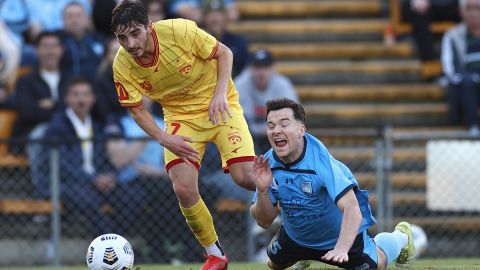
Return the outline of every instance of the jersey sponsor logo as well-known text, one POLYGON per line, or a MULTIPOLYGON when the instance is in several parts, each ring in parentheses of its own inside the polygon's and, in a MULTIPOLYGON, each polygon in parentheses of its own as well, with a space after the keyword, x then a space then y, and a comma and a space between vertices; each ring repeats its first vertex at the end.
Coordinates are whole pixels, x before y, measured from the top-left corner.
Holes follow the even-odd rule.
POLYGON ((188 63, 184 62, 182 62, 176 67, 178 72, 184 74, 184 75, 188 75, 190 72, 192 68, 192 65, 188 63))
POLYGON ((140 86, 147 91, 152 91, 153 89, 153 88, 152 84, 148 81, 143 81, 145 82, 140 83, 140 86))
POLYGON ((302 181, 301 184, 301 188, 304 194, 309 197, 312 195, 313 191, 312 182, 310 181, 302 181))
POLYGON ((118 82, 115 82, 115 87, 117 91, 118 97, 118 99, 122 101, 130 99, 128 93, 122 83, 118 82))
POLYGON ((239 146, 241 147, 238 147, 232 150, 231 152, 234 153, 238 153, 238 150, 242 148, 244 146, 239 146))
POLYGON ((241 142, 242 140, 241 136, 240 135, 239 131, 235 130, 234 131, 230 131, 227 135, 228 139, 231 144, 236 145, 236 144, 241 142))
POLYGON ((192 81, 187 85, 184 87, 180 89, 167 94, 161 98, 164 100, 169 98, 178 96, 183 95, 188 95, 191 90, 193 90, 197 83, 198 83, 205 77, 205 73, 201 73, 197 78, 192 81))

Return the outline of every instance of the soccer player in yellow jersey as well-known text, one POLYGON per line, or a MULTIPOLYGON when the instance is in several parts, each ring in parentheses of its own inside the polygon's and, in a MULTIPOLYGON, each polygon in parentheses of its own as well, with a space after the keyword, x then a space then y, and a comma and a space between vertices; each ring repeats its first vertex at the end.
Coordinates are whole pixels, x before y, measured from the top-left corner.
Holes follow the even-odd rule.
POLYGON ((122 106, 128 107, 133 118, 148 134, 166 148, 165 154, 166 168, 173 183, 173 188, 179 201, 180 207, 188 225, 209 255, 201 270, 216 270, 227 269, 228 260, 219 244, 211 215, 200 196, 198 189, 198 171, 207 142, 215 142, 221 154, 224 171, 230 173, 237 184, 250 190, 254 190, 253 173, 254 148, 252 139, 238 100, 238 93, 231 78, 232 54, 229 49, 197 26, 194 22, 183 19, 163 20, 155 23, 149 22, 145 8, 139 1, 124 0, 112 11, 112 28, 121 45, 113 64, 114 78, 119 100, 122 106), (142 106, 142 95, 154 100, 163 105, 165 120, 165 131, 157 126, 150 115, 142 106))

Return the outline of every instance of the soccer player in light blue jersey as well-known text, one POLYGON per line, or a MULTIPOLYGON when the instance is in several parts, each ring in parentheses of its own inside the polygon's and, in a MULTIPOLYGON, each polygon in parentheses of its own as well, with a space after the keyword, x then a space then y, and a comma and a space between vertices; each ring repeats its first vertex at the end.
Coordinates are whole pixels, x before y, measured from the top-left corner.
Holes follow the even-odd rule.
POLYGON ((394 260, 397 266, 407 266, 415 260, 415 253, 410 225, 406 222, 400 222, 392 233, 381 233, 372 238, 366 230, 376 222, 371 213, 367 192, 359 188, 357 181, 347 166, 334 158, 320 141, 306 132, 304 108, 290 99, 278 99, 267 102, 267 135, 272 148, 263 156, 257 157, 254 164, 256 191, 250 211, 258 225, 264 228, 268 228, 280 212, 283 221, 283 225, 271 242, 267 250, 269 258, 268 266, 272 269, 284 269, 293 265, 305 268, 309 264, 301 264, 306 260, 315 260, 347 269, 384 269, 394 260))

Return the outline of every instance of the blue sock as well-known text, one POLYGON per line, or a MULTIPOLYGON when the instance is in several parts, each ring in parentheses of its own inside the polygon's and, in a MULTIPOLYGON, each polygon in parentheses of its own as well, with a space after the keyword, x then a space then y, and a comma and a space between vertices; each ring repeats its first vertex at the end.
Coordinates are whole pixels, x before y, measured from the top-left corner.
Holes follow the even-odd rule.
POLYGON ((404 240, 399 234, 382 232, 382 233, 377 234, 374 238, 374 240, 378 247, 380 247, 386 256, 387 262, 387 266, 392 262, 399 256, 400 252, 403 247, 404 240))

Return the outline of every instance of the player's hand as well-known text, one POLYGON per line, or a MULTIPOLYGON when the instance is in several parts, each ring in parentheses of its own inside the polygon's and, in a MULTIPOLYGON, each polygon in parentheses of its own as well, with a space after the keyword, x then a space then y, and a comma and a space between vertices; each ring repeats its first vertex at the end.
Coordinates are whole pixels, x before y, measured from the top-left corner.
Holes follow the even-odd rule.
POLYGON ((255 157, 253 166, 254 172, 254 176, 255 184, 257 188, 257 190, 261 192, 265 192, 270 186, 272 182, 272 173, 269 164, 269 159, 264 157, 262 154, 261 156, 257 157, 255 157))
POLYGON ((225 124, 227 119, 227 114, 230 118, 232 117, 231 113, 229 109, 228 102, 226 96, 222 94, 214 94, 214 95, 209 105, 208 111, 209 115, 209 119, 212 123, 214 125, 218 125, 220 122, 220 115, 222 119, 224 124, 225 124))
POLYGON ((103 193, 108 193, 116 187, 116 180, 113 174, 107 173, 103 174, 100 174, 96 176, 94 183, 96 189, 103 193))
POLYGON ((337 263, 341 264, 343 263, 347 263, 349 259, 348 254, 348 252, 347 252, 334 249, 329 251, 326 254, 320 258, 325 261, 337 263))
POLYGON ((188 164, 191 164, 191 162, 197 162, 200 160, 198 151, 197 151, 187 144, 186 142, 194 142, 191 138, 179 135, 173 135, 165 134, 160 143, 162 145, 188 164))

